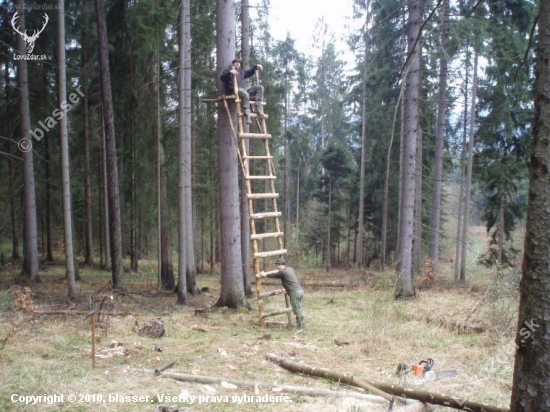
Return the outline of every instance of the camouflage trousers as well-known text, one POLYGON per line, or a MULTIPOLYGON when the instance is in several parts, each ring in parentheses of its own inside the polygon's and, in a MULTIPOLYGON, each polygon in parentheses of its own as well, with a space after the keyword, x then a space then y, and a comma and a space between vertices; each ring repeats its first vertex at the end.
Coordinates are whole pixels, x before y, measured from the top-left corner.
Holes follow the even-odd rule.
POLYGON ((242 102, 242 106, 245 113, 250 113, 250 102, 249 104, 250 95, 255 96, 257 106, 259 102, 260 106, 263 99, 264 87, 260 85, 253 85, 247 89, 239 88, 239 96, 242 102))
POLYGON ((305 292, 301 291, 295 291, 290 293, 289 296, 293 312, 295 315, 298 329, 305 329, 305 324, 304 317, 302 309, 302 300, 305 292))

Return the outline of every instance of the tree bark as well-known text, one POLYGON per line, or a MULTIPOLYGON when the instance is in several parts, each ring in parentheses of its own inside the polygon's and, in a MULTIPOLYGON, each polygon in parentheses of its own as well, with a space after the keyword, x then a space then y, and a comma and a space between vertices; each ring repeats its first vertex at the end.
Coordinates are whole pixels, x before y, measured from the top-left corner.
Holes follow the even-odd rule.
MULTIPOLYGON (((188 47, 186 62, 184 67, 185 87, 185 121, 188 131, 185 141, 185 205, 186 209, 185 214, 187 230, 186 231, 186 263, 187 267, 186 272, 186 280, 187 292, 195 296, 199 295, 200 291, 196 282, 197 271, 196 250, 195 246, 196 232, 193 202, 193 173, 192 169, 193 165, 192 154, 192 110, 191 51, 191 21, 190 12, 187 12, 186 23, 186 36, 188 39, 187 49, 188 47)), ((190 4, 186 9, 190 11, 190 4)))
POLYGON ((419 129, 417 134, 416 155, 415 182, 414 216, 413 232, 412 263, 411 273, 414 274, 421 270, 422 266, 422 210, 423 188, 423 143, 421 126, 419 121, 419 129))
POLYGON ((505 221, 506 199, 506 195, 501 183, 500 194, 500 204, 498 217, 497 224, 497 234, 498 238, 497 249, 497 258, 500 265, 503 261, 504 255, 505 233, 505 221))
POLYGON ((414 228, 415 181, 417 136, 419 132, 420 64, 421 51, 420 46, 420 30, 421 4, 420 0, 415 0, 408 3, 409 22, 408 33, 408 63, 406 80, 404 116, 404 127, 402 150, 401 195, 399 242, 399 254, 401 261, 399 268, 399 275, 396 285, 395 296, 399 298, 413 297, 414 291, 412 284, 412 255, 414 228))
POLYGON ((105 125, 105 139, 106 165, 108 173, 107 185, 108 195, 110 230, 111 268, 113 285, 113 289, 124 290, 123 273, 124 269, 122 257, 122 235, 120 206, 119 187, 117 163, 113 106, 109 64, 107 30, 106 25, 104 3, 102 0, 95 0, 96 17, 97 21, 99 65, 99 74, 101 86, 101 95, 105 125))
POLYGON ((332 177, 331 172, 327 172, 329 186, 328 187, 328 214, 327 218, 328 222, 327 227, 327 235, 326 258, 325 269, 328 273, 330 270, 332 257, 331 248, 331 228, 332 220, 331 222, 332 214, 332 177))
POLYGON ((160 231, 158 240, 160 244, 160 276, 162 288, 172 291, 176 288, 172 259, 171 224, 169 217, 168 190, 167 175, 161 117, 160 80, 159 72, 160 70, 160 61, 158 53, 158 41, 156 58, 153 63, 151 85, 151 93, 154 97, 154 110, 156 115, 153 125, 153 131, 154 137, 157 141, 158 152, 159 206, 160 231))
MULTIPOLYGON (((34 282, 40 282, 39 273, 37 220, 33 153, 31 137, 30 112, 28 80, 27 60, 17 60, 18 78, 20 94, 21 134, 19 143, 20 147, 28 147, 30 144, 30 150, 25 150, 23 154, 24 162, 23 166, 24 186, 24 258, 22 271, 22 275, 29 278, 34 282)), ((25 25, 24 0, 18 0, 17 4, 22 15, 18 21, 20 25, 20 30, 25 33, 25 25)), ((17 36, 17 49, 22 54, 26 54, 25 43, 21 36, 17 36)))
POLYGON ((188 291, 194 295, 198 294, 195 280, 196 274, 196 268, 194 242, 191 171, 192 164, 191 159, 191 140, 192 136, 191 123, 191 61, 190 0, 182 0, 180 14, 179 75, 179 112, 179 194, 178 253, 179 257, 178 268, 178 304, 186 304, 186 295, 188 291))
MULTIPOLYGON (((246 184, 243 173, 240 173, 241 193, 241 202, 240 206, 241 212, 241 245, 243 278, 245 293, 246 296, 253 296, 252 286, 251 264, 250 222, 248 206, 248 200, 246 192, 246 184)), ((249 9, 250 7, 249 0, 242 0, 241 5, 241 50, 243 67, 247 68, 250 67, 250 16, 249 9)), ((244 121, 243 129, 244 133, 249 132, 249 125, 244 121)), ((250 147, 250 141, 246 139, 245 143, 247 153, 249 153, 250 147)))
POLYGON ((178 56, 179 60, 178 77, 178 273, 177 296, 177 304, 182 305, 186 305, 187 301, 187 295, 186 272, 187 265, 186 232, 187 228, 186 221, 186 194, 185 190, 186 178, 186 172, 185 145, 186 134, 188 133, 188 126, 185 121, 186 117, 185 109, 186 78, 184 73, 188 49, 187 44, 190 40, 186 37, 187 33, 186 26, 186 19, 188 18, 189 0, 181 0, 179 14, 179 45, 178 56))
POLYGON ((364 68, 363 79, 364 84, 363 95, 362 119, 361 140, 361 153, 359 177, 360 178, 359 187, 359 196, 358 213, 357 232, 355 264, 358 268, 363 268, 364 264, 363 250, 364 228, 365 181, 366 159, 367 123, 367 104, 368 100, 367 89, 367 77, 368 37, 368 17, 369 7, 367 3, 366 11, 365 32, 364 36, 365 46, 364 68))
POLYGON ((284 224, 283 228, 284 236, 283 241, 286 246, 290 243, 291 236, 290 229, 291 213, 290 190, 290 164, 289 135, 288 131, 289 127, 290 107, 290 96, 291 90, 286 90, 284 101, 284 126, 283 134, 284 150, 283 154, 284 158, 283 184, 284 202, 284 224))
POLYGON ((529 412, 548 410, 550 403, 550 327, 548 320, 550 309, 550 189, 548 172, 550 168, 550 147, 548 143, 548 131, 550 127, 550 95, 548 87, 550 83, 550 68, 548 58, 550 54, 550 2, 540 1, 536 50, 535 111, 533 126, 534 137, 531 148, 530 163, 530 187, 523 261, 522 278, 520 285, 520 298, 512 395, 511 402, 511 410, 529 412))
MULTIPOLYGON (((6 140, 6 151, 8 155, 8 172, 10 201, 10 213, 12 242, 12 248, 11 259, 16 260, 20 259, 19 250, 19 239, 17 229, 16 205, 15 200, 19 191, 15 189, 15 171, 13 159, 11 155, 12 142, 6 140)), ((4 120, 5 130, 6 136, 11 136, 13 133, 13 128, 12 123, 10 120, 14 114, 11 110, 9 103, 11 99, 10 70, 9 60, 6 59, 4 67, 5 67, 5 94, 6 108, 4 120)))
POLYGON ((109 267, 111 259, 111 243, 109 233, 109 229, 110 225, 108 193, 109 191, 107 185, 107 166, 105 140, 105 119, 103 106, 100 109, 101 125, 102 123, 99 147, 100 145, 100 192, 102 216, 101 228, 103 243, 102 267, 106 268, 109 267))
POLYGON ((466 261, 468 245, 469 218, 470 212, 471 186, 473 162, 473 149, 475 133, 476 107, 477 86, 478 82, 477 72, 478 62, 478 51, 474 46, 474 62, 472 86, 471 105, 470 111, 469 134, 466 177, 465 185, 463 222, 462 235, 462 241, 460 273, 460 282, 466 282, 466 261))
POLYGON ((86 219, 85 228, 85 256, 84 263, 87 265, 92 265, 94 261, 93 244, 93 235, 91 182, 90 159, 90 135, 89 122, 88 95, 88 77, 89 59, 88 55, 89 41, 89 26, 88 22, 89 16, 86 10, 84 13, 84 20, 82 46, 82 90, 84 95, 82 100, 83 112, 83 140, 85 160, 84 192, 85 212, 86 219))
MULTIPOLYGON (((242 265, 240 218, 238 179, 237 139, 231 126, 236 124, 235 104, 229 102, 232 122, 230 122, 222 101, 218 106, 218 133, 219 153, 218 157, 221 252, 221 286, 220 297, 216 305, 234 308, 247 306, 244 288, 242 265)), ((234 3, 223 0, 218 0, 216 21, 217 29, 217 47, 218 79, 224 67, 230 64, 235 55, 235 38, 234 3)), ((218 94, 223 95, 225 91, 222 82, 218 80, 218 94)))
POLYGON ((450 29, 449 0, 443 0, 442 7, 442 16, 440 40, 441 52, 440 56, 438 108, 435 145, 433 190, 430 226, 430 257, 433 262, 433 269, 434 273, 438 273, 440 235, 441 209, 441 198, 443 179, 443 168, 446 120, 447 100, 448 91, 447 86, 448 70, 447 51, 450 29))
POLYGON ((66 274, 68 282, 68 299, 72 301, 76 298, 76 282, 73 237, 72 208, 70 174, 68 135, 67 114, 67 109, 63 102, 67 102, 66 78, 65 41, 65 29, 64 0, 58 0, 58 66, 59 74, 58 78, 59 84, 59 100, 62 116, 60 120, 61 161, 62 173, 63 215, 64 238, 65 254, 66 274))
POLYGON ((463 199, 466 170, 466 145, 467 133, 468 103, 468 86, 469 74, 468 70, 469 66, 469 58, 468 47, 466 53, 465 70, 464 99, 463 122, 463 134, 461 147, 460 172, 460 181, 458 199, 458 210, 456 236, 455 258, 454 273, 454 281, 459 283, 460 279, 461 244, 462 244, 462 230, 463 199))

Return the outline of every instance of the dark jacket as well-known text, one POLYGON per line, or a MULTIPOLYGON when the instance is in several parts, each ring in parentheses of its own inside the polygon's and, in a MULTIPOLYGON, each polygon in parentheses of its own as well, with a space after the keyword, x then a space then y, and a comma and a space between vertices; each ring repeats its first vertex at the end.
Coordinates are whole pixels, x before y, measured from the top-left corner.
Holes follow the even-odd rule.
MULTIPOLYGON (((233 76, 230 72, 230 69, 224 71, 222 75, 220 76, 220 80, 225 83, 226 94, 234 94, 233 76)), ((244 84, 244 80, 253 76, 257 67, 255 66, 252 68, 247 70, 239 69, 236 76, 239 87, 242 87, 244 84)))
POLYGON ((289 295, 294 292, 303 292, 303 290, 297 279, 295 272, 291 267, 285 266, 285 269, 281 270, 276 273, 268 274, 267 277, 272 278, 277 278, 281 279, 283 287, 289 295))

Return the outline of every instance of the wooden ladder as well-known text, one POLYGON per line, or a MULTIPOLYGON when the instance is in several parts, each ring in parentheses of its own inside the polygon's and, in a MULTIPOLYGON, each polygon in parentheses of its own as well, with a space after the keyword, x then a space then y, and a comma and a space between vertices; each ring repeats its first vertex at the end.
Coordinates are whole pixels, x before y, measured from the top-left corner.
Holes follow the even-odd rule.
MULTIPOLYGON (((253 269, 256 285, 259 313, 259 323, 261 327, 270 326, 292 326, 292 310, 289 297, 284 288, 262 292, 261 280, 255 276, 262 270, 261 260, 287 255, 287 251, 284 247, 284 238, 279 219, 282 215, 277 206, 277 200, 279 196, 275 189, 276 174, 272 156, 270 152, 270 144, 271 134, 267 133, 266 114, 259 116, 255 110, 255 102, 251 97, 250 101, 251 117, 254 125, 258 132, 252 133, 244 130, 245 116, 242 110, 238 94, 222 97, 228 115, 231 120, 228 101, 234 99, 238 117, 238 128, 239 158, 243 174, 248 204, 250 231, 250 238, 253 256, 253 269), (286 307, 266 312, 264 298, 284 294, 286 307), (287 314, 288 322, 267 322, 265 318, 287 314)), ((239 89, 235 78, 234 78, 235 91, 239 89)), ((266 271, 267 274, 277 273, 277 270, 266 271)))

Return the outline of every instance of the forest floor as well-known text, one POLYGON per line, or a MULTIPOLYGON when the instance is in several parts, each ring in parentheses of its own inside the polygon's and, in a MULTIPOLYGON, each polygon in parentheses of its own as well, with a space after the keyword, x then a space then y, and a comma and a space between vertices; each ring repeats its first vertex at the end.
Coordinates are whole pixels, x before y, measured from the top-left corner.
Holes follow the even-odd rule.
MULTIPOLYGON (((194 411, 386 411, 389 406, 343 396, 333 397, 309 396, 280 389, 277 384, 361 392, 361 390, 326 379, 288 372, 265 358, 270 352, 295 362, 355 375, 365 381, 391 383, 495 406, 508 407, 511 394, 514 338, 517 319, 517 283, 512 272, 497 273, 472 264, 466 284, 458 285, 452 281, 452 258, 441 263, 441 275, 434 281, 419 277, 416 299, 396 302, 391 294, 396 275, 390 271, 333 270, 327 273, 319 269, 298 268, 298 275, 305 289, 304 308, 308 330, 298 333, 286 328, 261 328, 258 323, 257 301, 252 297, 249 301, 254 310, 214 309, 220 291, 219 270, 212 275, 198 275, 197 284, 209 290, 198 297, 189 296, 188 306, 177 306, 175 294, 156 292, 154 274, 125 272, 129 292, 121 294, 109 290, 110 273, 82 266, 76 304, 67 302, 63 266, 44 266, 40 274, 42 282, 27 289, 16 281, 18 269, 8 266, 0 271, 0 411, 153 411, 158 404, 186 407, 194 411), (435 360, 434 371, 457 370, 455 376, 431 380, 414 377, 409 373, 401 377, 395 376, 398 363, 409 365, 428 358, 435 360), (175 361, 166 372, 215 377, 236 384, 183 382, 150 371, 175 361), (167 334, 161 338, 152 338, 136 333, 147 321, 156 318, 164 319, 167 334), (96 330, 96 361, 93 369, 91 319, 84 316, 104 298, 103 314, 96 330), (33 405, 24 405, 25 396, 63 395, 63 401, 49 397, 33 405), (188 402, 160 401, 166 395, 179 396, 188 402), (257 383, 256 387, 246 386, 243 381, 257 383), (76 395, 75 402, 68 399, 70 394, 76 395)), ((283 297, 273 297, 267 309, 283 306, 283 297)), ((276 282, 266 281, 264 289, 280 288, 276 282)), ((451 410, 438 406, 437 411, 451 410)))

